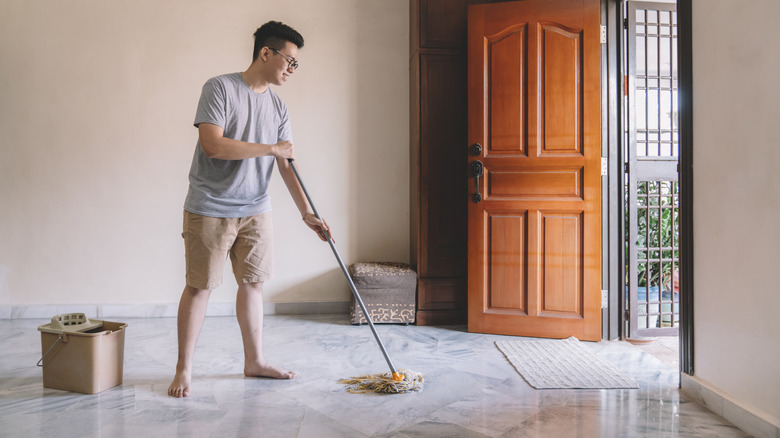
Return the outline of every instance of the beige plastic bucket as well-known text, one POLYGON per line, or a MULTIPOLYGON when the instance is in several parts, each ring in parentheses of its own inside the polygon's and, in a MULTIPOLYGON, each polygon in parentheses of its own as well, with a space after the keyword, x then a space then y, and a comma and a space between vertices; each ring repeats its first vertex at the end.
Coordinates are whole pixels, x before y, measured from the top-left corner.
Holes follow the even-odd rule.
POLYGON ((38 362, 43 369, 43 387, 88 394, 98 393, 121 384, 123 377, 123 365, 125 330, 127 324, 123 323, 88 319, 82 314, 65 314, 52 317, 52 322, 38 327, 41 334, 42 359, 38 362))

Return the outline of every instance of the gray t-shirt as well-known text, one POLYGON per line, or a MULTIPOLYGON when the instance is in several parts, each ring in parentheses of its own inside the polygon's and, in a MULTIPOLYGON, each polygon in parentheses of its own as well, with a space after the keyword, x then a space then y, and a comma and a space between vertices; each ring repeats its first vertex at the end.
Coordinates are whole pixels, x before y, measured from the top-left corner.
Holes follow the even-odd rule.
MULTIPOLYGON (((269 156, 239 160, 225 160, 209 158, 205 154, 198 139, 192 162, 189 177, 190 184, 184 207, 187 211, 205 216, 229 218, 254 216, 271 210, 271 200, 267 191, 275 160, 274 156, 269 156)), ((194 122, 196 127, 201 123, 209 123, 223 127, 225 137, 251 143, 274 144, 283 140, 292 141, 292 137, 287 106, 269 87, 264 93, 257 93, 250 89, 239 72, 209 79, 203 87, 194 122)))

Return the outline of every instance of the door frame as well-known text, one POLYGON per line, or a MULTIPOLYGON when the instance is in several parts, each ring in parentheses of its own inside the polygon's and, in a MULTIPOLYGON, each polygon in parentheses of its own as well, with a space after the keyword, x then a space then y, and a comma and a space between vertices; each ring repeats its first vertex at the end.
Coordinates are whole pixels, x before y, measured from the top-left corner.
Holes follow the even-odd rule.
POLYGON ((623 85, 622 77, 622 30, 620 9, 622 0, 601 0, 601 23, 608 28, 606 45, 602 44, 602 101, 607 103, 602 106, 602 157, 607 157, 608 169, 607 176, 602 176, 602 272, 602 289, 607 290, 607 297, 602 292, 602 338, 608 341, 624 337, 624 317, 625 295, 618 292, 625 289, 624 263, 621 249, 623 244, 624 227, 623 200, 623 170, 621 165, 623 145, 622 126, 621 122, 623 85))
POLYGON ((680 187, 680 329, 679 337, 680 347, 680 371, 689 375, 694 375, 694 298, 693 207, 694 200, 693 181, 693 89, 692 54, 692 0, 677 0, 678 38, 679 143, 680 163, 679 175, 680 187))

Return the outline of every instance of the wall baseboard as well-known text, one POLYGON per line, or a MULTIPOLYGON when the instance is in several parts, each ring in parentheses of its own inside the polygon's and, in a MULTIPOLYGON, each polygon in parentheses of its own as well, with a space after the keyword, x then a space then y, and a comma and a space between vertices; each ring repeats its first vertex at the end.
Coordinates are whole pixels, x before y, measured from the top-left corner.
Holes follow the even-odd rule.
MULTIPOLYGON (((96 319, 107 318, 138 318, 177 317, 178 303, 163 303, 161 304, 129 304, 77 305, 73 304, 63 305, 0 305, 0 319, 35 319, 48 320, 53 316, 65 313, 84 313, 87 317, 96 319)), ((300 302, 278 303, 268 302, 264 303, 264 314, 271 315, 307 315, 330 314, 348 314, 350 302, 346 301, 339 302, 300 302)), ((206 316, 236 316, 235 302, 210 302, 208 306, 206 316)))
POLYGON ((780 438, 780 421, 770 415, 755 408, 750 407, 693 376, 681 372, 681 391, 692 399, 733 424, 745 432, 757 438, 780 438))

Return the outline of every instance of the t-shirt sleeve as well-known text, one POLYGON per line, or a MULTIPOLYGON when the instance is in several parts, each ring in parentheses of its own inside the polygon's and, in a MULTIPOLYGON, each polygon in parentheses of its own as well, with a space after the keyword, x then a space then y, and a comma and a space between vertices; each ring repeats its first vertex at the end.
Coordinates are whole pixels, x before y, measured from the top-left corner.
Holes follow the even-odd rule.
POLYGON ((286 105, 282 104, 279 113, 281 122, 278 129, 278 137, 279 141, 292 141, 292 133, 290 119, 288 111, 286 105))
POLYGON ((195 128, 201 123, 209 123, 225 128, 226 112, 226 99, 225 90, 221 83, 215 79, 210 79, 203 86, 196 113, 194 124, 195 128))

